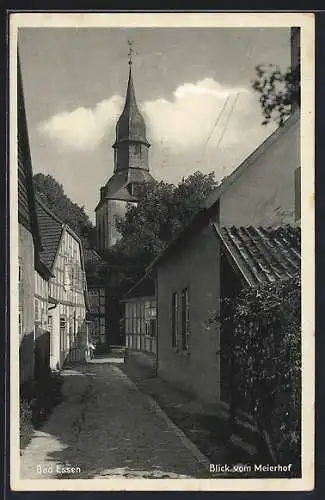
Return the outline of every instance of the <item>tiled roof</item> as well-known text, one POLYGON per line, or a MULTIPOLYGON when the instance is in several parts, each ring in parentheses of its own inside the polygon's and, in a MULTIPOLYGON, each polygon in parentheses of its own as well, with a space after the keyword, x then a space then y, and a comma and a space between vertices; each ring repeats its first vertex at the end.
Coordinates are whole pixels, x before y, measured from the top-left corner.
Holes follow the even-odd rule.
POLYGON ((279 228, 268 228, 248 226, 249 227, 219 227, 215 224, 213 225, 221 240, 226 251, 249 284, 255 286, 261 283, 270 283, 295 276, 300 272, 301 257, 300 250, 300 228, 287 225, 279 228))
POLYGON ((36 199, 36 209, 39 227, 41 235, 43 251, 42 251, 40 256, 43 263, 51 270, 54 262, 61 236, 64 223, 57 217, 42 203, 38 197, 36 199))

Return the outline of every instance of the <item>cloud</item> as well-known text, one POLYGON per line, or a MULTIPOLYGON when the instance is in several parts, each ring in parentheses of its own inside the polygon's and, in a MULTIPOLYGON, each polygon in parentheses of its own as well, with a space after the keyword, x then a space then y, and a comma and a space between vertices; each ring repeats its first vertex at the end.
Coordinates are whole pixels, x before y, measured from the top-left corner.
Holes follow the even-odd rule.
MULTIPOLYGON (((151 135, 151 140, 155 142, 163 142, 175 151, 180 152, 193 149, 204 144, 210 136, 209 146, 216 146, 215 140, 223 131, 233 105, 236 104, 231 119, 232 123, 236 122, 240 116, 248 111, 252 103, 252 92, 245 88, 225 86, 211 78, 207 78, 194 83, 186 83, 175 89, 171 100, 161 99, 145 102, 142 107, 151 135), (220 113, 217 125, 216 121, 220 113)), ((223 140, 236 142, 237 138, 234 134, 226 133, 223 140)))
MULTIPOLYGON (((222 147, 225 148, 243 141, 243 128, 248 134, 253 131, 246 131, 249 125, 246 120, 250 118, 256 99, 251 90, 241 87, 231 87, 220 83, 211 78, 206 78, 193 83, 184 83, 175 89, 170 100, 162 98, 143 102, 140 107, 146 119, 149 140, 157 147, 168 147, 169 153, 186 153, 205 146, 209 149, 216 148, 222 135, 222 147)), ((115 95, 98 103, 93 109, 81 107, 69 112, 62 112, 53 116, 38 125, 38 131, 53 140, 62 149, 85 151, 93 151, 99 146, 103 139, 112 133, 123 105, 122 97, 115 95)))
POLYGON ((122 102, 122 97, 115 95, 108 99, 101 101, 92 109, 90 108, 80 107, 70 112, 62 112, 53 116, 49 119, 40 123, 37 128, 39 132, 55 141, 62 148, 83 151, 93 151, 116 124, 117 119, 121 110, 122 102))

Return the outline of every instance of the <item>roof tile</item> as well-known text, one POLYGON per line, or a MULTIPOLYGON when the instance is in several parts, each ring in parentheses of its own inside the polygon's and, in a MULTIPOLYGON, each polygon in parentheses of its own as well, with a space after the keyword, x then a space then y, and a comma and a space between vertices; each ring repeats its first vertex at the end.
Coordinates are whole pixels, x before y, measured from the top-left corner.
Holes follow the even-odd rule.
POLYGON ((261 283, 271 283, 281 279, 289 278, 299 274, 301 261, 300 250, 300 228, 287 225, 276 228, 268 228, 248 226, 249 227, 218 227, 215 223, 214 226, 221 239, 226 250, 250 285, 255 286, 261 283))
POLYGON ((63 228, 63 224, 37 197, 36 202, 36 209, 38 220, 38 222, 42 240, 42 244, 43 250, 40 255, 42 262, 50 269, 52 269, 60 240, 63 228))

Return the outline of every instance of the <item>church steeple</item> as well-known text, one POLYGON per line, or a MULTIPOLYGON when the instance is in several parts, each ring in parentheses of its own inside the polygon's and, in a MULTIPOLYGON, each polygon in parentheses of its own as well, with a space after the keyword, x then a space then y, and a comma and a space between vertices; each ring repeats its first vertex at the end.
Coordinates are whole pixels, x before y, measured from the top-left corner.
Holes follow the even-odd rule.
POLYGON ((116 139, 114 145, 114 173, 100 189, 100 200, 95 210, 96 214, 97 247, 100 251, 110 248, 121 237, 117 229, 116 216, 120 217, 125 214, 129 203, 137 203, 142 195, 142 191, 139 187, 153 181, 149 168, 148 154, 150 145, 146 137, 146 127, 144 119, 140 112, 136 100, 132 72, 132 59, 133 51, 131 42, 129 42, 130 47, 129 54, 129 74, 124 108, 116 126, 116 139))
POLYGON ((148 149, 150 146, 146 136, 146 127, 144 119, 139 110, 136 100, 132 72, 132 57, 133 51, 130 46, 129 57, 129 74, 124 108, 116 126, 116 139, 113 148, 115 149, 114 162, 114 172, 132 168, 137 168, 149 170, 148 161, 148 149))
POLYGON ((130 65, 128 82, 125 103, 123 111, 116 125, 116 140, 113 147, 115 147, 122 142, 131 141, 139 142, 149 146, 146 136, 146 127, 144 119, 139 110, 137 105, 134 88, 131 65, 130 65))

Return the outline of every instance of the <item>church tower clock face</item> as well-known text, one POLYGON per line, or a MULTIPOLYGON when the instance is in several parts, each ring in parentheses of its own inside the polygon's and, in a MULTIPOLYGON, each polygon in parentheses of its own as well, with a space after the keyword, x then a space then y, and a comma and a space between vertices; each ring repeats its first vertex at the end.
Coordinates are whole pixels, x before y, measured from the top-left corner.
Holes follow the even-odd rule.
POLYGON ((136 101, 132 70, 132 62, 133 50, 130 42, 129 56, 129 73, 124 107, 116 125, 116 138, 113 145, 114 153, 114 173, 100 190, 100 200, 95 210, 96 216, 97 247, 99 251, 105 251, 114 245, 120 236, 116 228, 116 218, 125 216, 128 204, 132 203, 136 204, 138 200, 137 195, 137 186, 149 182, 153 179, 149 171, 149 151, 150 145, 146 136, 146 126, 144 118, 140 112, 136 101))

